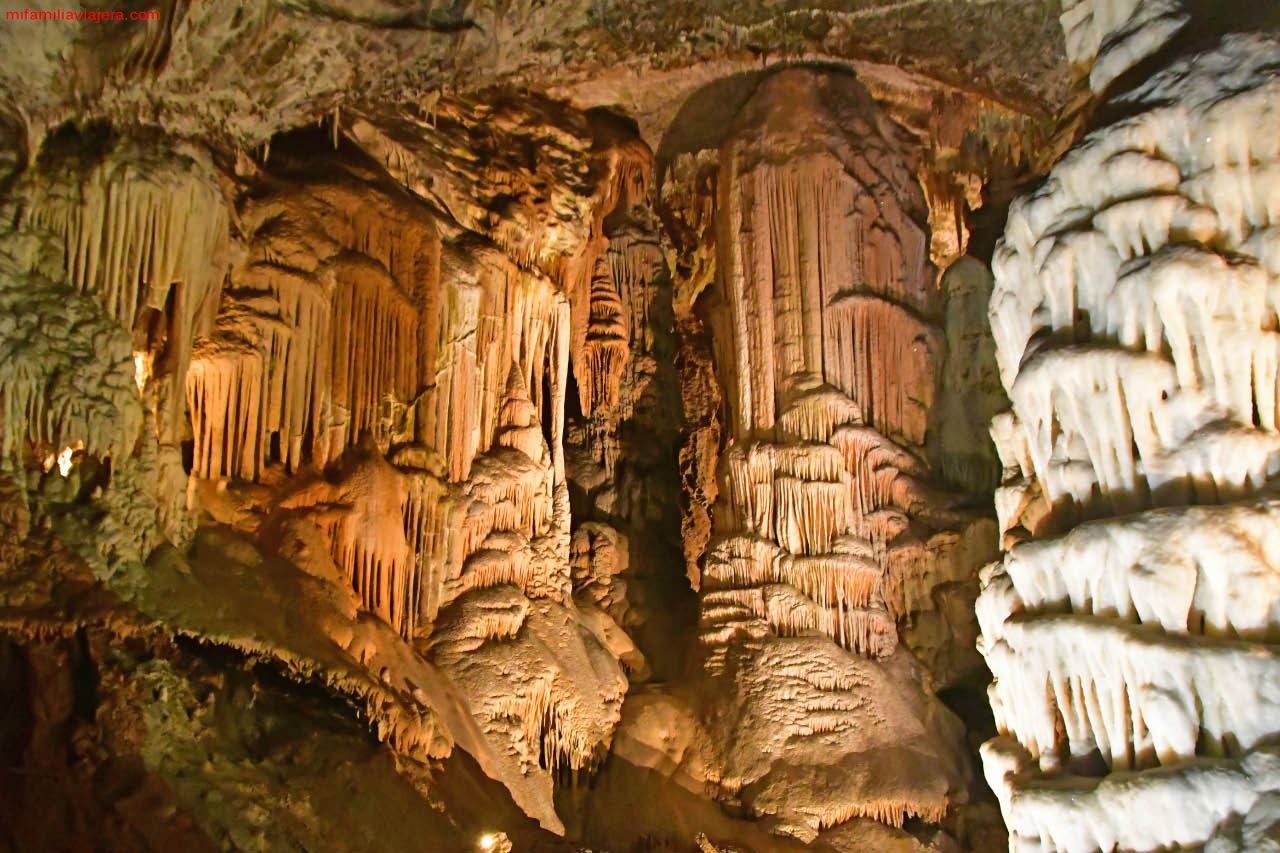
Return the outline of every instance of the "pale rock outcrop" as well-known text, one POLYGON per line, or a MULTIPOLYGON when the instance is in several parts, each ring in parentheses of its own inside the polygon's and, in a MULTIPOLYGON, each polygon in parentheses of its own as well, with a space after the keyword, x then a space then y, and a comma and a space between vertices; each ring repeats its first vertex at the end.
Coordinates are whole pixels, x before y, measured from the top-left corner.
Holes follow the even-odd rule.
MULTIPOLYGON (((986 775, 1000 800, 1013 850, 1149 850, 1205 845, 1214 850, 1246 849, 1275 822, 1268 805, 1277 784, 1270 744, 1279 729, 1275 537, 1279 528, 1267 484, 1280 470, 1277 394, 1275 208, 1280 44, 1258 35, 1229 35, 1184 56, 1114 100, 1124 117, 1086 136, 1056 165, 1041 188, 1015 203, 993 266, 996 279, 990 310, 1001 374, 1014 406, 991 425, 1006 471, 997 502, 1007 555, 985 571, 978 607, 982 651, 996 679, 989 692, 1000 736, 983 747, 986 775)), ((1099 92, 1157 48, 1177 57, 1179 29, 1198 26, 1181 3, 1071 3, 1062 16, 1071 55, 1093 63, 1090 84, 1099 92)))

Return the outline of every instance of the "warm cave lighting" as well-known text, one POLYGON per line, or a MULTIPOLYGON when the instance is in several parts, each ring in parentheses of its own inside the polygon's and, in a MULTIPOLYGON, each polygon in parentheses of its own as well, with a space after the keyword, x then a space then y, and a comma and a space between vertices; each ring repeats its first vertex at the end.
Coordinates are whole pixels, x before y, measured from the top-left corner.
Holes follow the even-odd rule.
POLYGON ((73 448, 67 446, 58 454, 57 461, 57 465, 60 475, 65 477, 70 473, 72 466, 72 460, 73 448))
POLYGON ((73 445, 66 447, 56 454, 49 453, 44 459, 41 468, 47 474, 56 466, 62 478, 68 476, 73 466, 73 453, 83 448, 83 443, 78 441, 73 445))
POLYGON ((481 836, 478 843, 479 849, 483 851, 493 851, 497 848, 500 834, 491 832, 481 836))
POLYGON ((133 358, 135 369, 135 382, 140 393, 144 392, 146 384, 151 375, 152 369, 152 358, 150 353, 145 351, 134 351, 133 358))

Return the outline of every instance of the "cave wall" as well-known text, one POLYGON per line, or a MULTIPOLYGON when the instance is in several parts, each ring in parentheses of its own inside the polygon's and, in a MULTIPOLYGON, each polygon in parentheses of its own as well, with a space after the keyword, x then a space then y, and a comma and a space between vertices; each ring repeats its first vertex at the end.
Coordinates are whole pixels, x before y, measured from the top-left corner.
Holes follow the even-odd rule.
MULTIPOLYGON (((920 141, 892 121, 853 74, 793 69, 762 77, 717 150, 704 294, 692 296, 669 251, 674 212, 654 199, 703 188, 655 185, 652 151, 625 116, 498 90, 485 98, 439 97, 395 117, 349 109, 235 155, 103 127, 64 127, 10 187, 5 252, 15 322, 5 329, 10 360, 0 382, 15 566, 27 566, 40 531, 71 546, 45 583, 22 589, 17 629, 58 608, 57 583, 102 584, 118 637, 134 637, 140 618, 323 683, 399 756, 427 763, 464 751, 528 815, 556 834, 591 824, 590 797, 577 784, 598 774, 616 736, 633 745, 664 734, 623 725, 622 703, 636 684, 697 744, 677 761, 679 783, 803 842, 842 823, 938 826, 968 795, 971 778, 961 724, 933 694, 982 675, 963 601, 995 540, 990 520, 946 506, 964 493, 930 465, 931 412, 948 351, 945 291, 933 266, 920 141)), ((955 255, 960 231, 939 244, 955 255)))
MULTIPOLYGON (((539 3, 460 16, 305 3, 218 18, 206 4, 176 4, 148 27, 39 32, 0 73, 12 89, 0 110, 0 681, 18 700, 0 718, 6 839, 18 846, 85 848, 98 828, 119 847, 393 848, 420 839, 446 849, 995 850, 1026 850, 1255 849, 1273 822, 1273 478, 1280 467, 1273 204, 1277 46, 1246 11, 1084 0, 1063 5, 931 3, 909 27, 883 11, 786 13, 763 24, 737 9, 671 48, 650 52, 641 73, 548 63, 549 41, 573 30, 605 59, 674 25, 599 2, 551 23, 539 3), (1065 54, 1030 82, 999 58, 1043 45, 1049 27, 1065 54), (880 40, 887 33, 969 33, 935 49, 880 40), (1026 44, 991 43, 990 5, 1026 44), (988 267, 982 255, 998 219, 1004 235, 988 267), (77 72, 46 86, 58 54, 77 72)), ((689 8, 680 32, 696 33, 706 9, 689 8)))

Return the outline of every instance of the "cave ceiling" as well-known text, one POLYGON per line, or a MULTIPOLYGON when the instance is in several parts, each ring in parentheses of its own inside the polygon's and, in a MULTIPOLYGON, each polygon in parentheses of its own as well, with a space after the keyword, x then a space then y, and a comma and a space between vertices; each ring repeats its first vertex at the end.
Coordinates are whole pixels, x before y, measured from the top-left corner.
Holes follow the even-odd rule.
POLYGON ((895 3, 628 3, 600 2, 426 3, 176 3, 165 7, 162 21, 140 27, 114 21, 86 27, 40 27, 0 21, 7 48, 0 79, 6 113, 33 139, 65 120, 107 119, 118 127, 154 126, 176 136, 197 136, 226 148, 253 148, 282 130, 317 121, 348 105, 393 115, 406 103, 428 108, 436 97, 465 96, 493 89, 543 92, 585 107, 606 106, 633 116, 656 147, 685 99, 709 84, 739 75, 748 80, 763 68, 781 63, 826 63, 851 68, 865 77, 881 97, 910 99, 916 111, 928 112, 931 97, 956 97, 983 103, 991 109, 1045 120, 1063 107, 1071 90, 1055 3, 949 0, 895 3))

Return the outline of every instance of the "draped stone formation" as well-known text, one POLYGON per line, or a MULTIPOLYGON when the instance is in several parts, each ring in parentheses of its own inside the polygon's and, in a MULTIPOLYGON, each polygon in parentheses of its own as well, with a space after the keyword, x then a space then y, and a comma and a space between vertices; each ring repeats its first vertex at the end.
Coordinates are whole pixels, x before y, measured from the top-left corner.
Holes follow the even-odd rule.
MULTIPOLYGON (((565 289, 554 280, 589 252, 571 236, 548 248, 536 239, 514 259, 489 236, 462 228, 445 209, 398 186, 364 152, 344 145, 316 156, 315 133, 283 136, 261 162, 239 162, 234 212, 207 160, 119 146, 32 178, 4 241, 4 303, 14 310, 2 342, 10 355, 0 376, 6 466, 23 466, 32 452, 44 461, 42 480, 65 479, 58 500, 73 501, 82 481, 110 507, 87 558, 102 577, 125 573, 139 596, 169 575, 139 565, 165 538, 185 545, 204 512, 239 540, 202 532, 179 575, 209 579, 195 563, 260 567, 265 599, 286 599, 319 580, 327 585, 323 603, 297 615, 296 637, 250 626, 255 608, 217 607, 227 624, 192 632, 227 632, 234 646, 324 675, 362 706, 382 737, 415 758, 447 756, 455 737, 528 815, 562 832, 551 793, 555 777, 594 771, 607 749, 627 684, 619 658, 632 644, 605 612, 589 600, 571 602, 570 523, 563 454, 572 318, 565 289), (230 219, 238 229, 238 251, 228 251, 230 219), (183 488, 183 449, 192 479, 183 488)), ((638 179, 621 166, 596 185, 573 184, 566 219, 618 201, 638 179)), ((588 162, 588 143, 566 131, 557 169, 588 162)), ((623 364, 606 355, 605 386, 615 387, 623 364)), ((532 209, 506 213, 554 222, 556 215, 532 209)), ((627 325, 609 333, 627 346, 627 325)), ((172 619, 206 618, 178 608, 172 619)), ((493 238, 517 233, 498 223, 493 238)), ((610 318, 595 310, 591 328, 610 318)))
POLYGON ((538 267, 523 267, 484 240, 462 235, 448 215, 390 185, 358 154, 331 157, 321 167, 298 159, 286 143, 278 143, 261 191, 247 197, 241 217, 253 229, 247 262, 235 270, 214 334, 200 343, 190 385, 195 476, 275 484, 288 475, 271 529, 294 517, 315 524, 361 608, 387 621, 405 640, 429 640, 430 656, 464 692, 483 735, 495 746, 495 774, 508 783, 517 802, 551 829, 560 827, 551 798, 554 774, 592 770, 605 749, 627 684, 610 650, 626 644, 625 636, 600 610, 581 617, 570 606, 569 509, 562 459, 571 315, 565 293, 538 267))
POLYGON ((1137 61, 1163 49, 1166 67, 1111 100, 1123 118, 1090 134, 1057 163, 1042 188, 1015 203, 994 264, 996 283, 990 310, 1001 374, 1014 406, 991 425, 1006 471, 996 502, 1007 555, 986 570, 978 609, 984 654, 995 678, 990 694, 1000 736, 984 745, 985 766, 1018 850, 1145 850, 1206 844, 1213 850, 1250 849, 1275 827, 1276 756, 1270 743, 1280 726, 1277 684, 1276 505, 1265 495, 1280 466, 1280 433, 1277 429, 1277 184, 1277 42, 1254 35, 1228 35, 1205 48, 1199 22, 1176 4, 1079 2, 1062 14, 1069 50, 1092 65, 1090 84, 1101 92, 1137 61))
POLYGON ((701 571, 701 635, 711 676, 732 683, 730 708, 711 711, 708 723, 725 754, 721 789, 757 811, 780 815, 783 831, 805 838, 856 816, 901 825, 908 816, 938 823, 954 801, 963 800, 963 768, 945 712, 921 686, 916 667, 935 663, 913 639, 920 661, 899 645, 899 621, 910 629, 917 613, 934 609, 929 592, 941 582, 970 576, 990 547, 990 524, 940 512, 923 446, 945 343, 938 323, 940 300, 929 261, 923 197, 909 166, 906 141, 852 77, 790 69, 765 78, 737 116, 720 154, 716 219, 717 289, 725 309, 709 317, 729 414, 730 445, 723 457, 715 534, 701 571), (874 792, 866 777, 851 776, 834 788, 811 788, 804 767, 851 762, 872 750, 895 756, 881 765, 874 792), (868 731, 840 709, 855 703, 886 724, 868 731))

